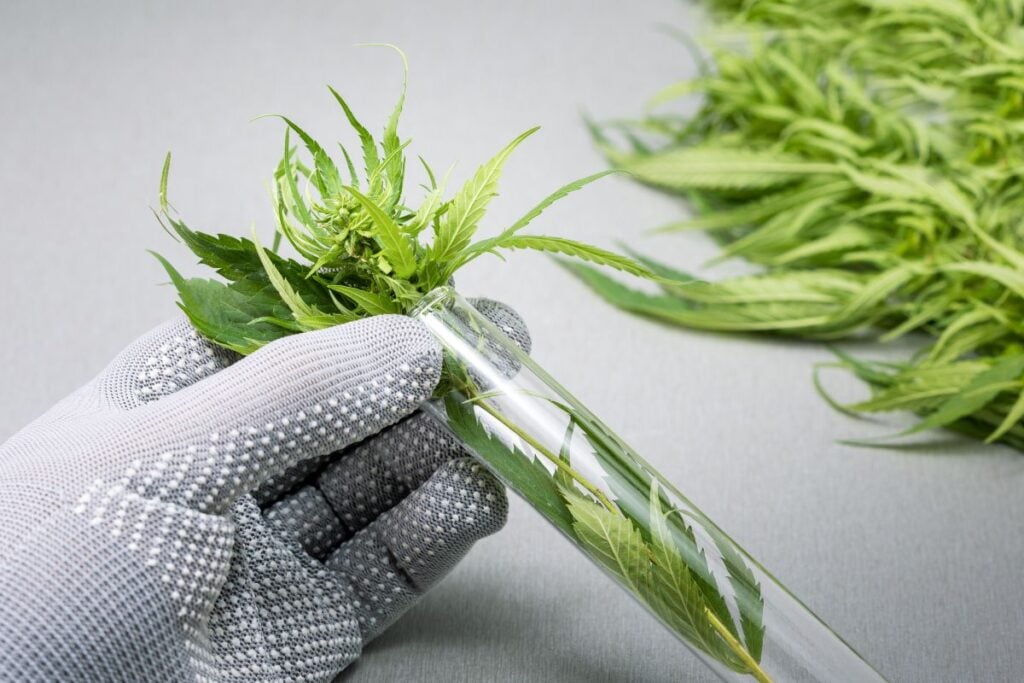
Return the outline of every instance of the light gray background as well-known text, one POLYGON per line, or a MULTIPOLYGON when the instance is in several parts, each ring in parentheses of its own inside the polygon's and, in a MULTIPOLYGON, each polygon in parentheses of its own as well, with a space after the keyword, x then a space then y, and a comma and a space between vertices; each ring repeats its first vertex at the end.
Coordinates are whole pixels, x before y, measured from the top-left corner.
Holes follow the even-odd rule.
MULTIPOLYGON (((7 2, 0 6, 0 291, 3 297, 3 333, 0 337, 0 439, 7 436, 99 370, 125 343, 175 312, 172 292, 145 248, 157 248, 181 265, 189 259, 157 226, 151 214, 163 153, 174 150, 171 199, 195 227, 222 231, 271 230, 265 186, 280 149, 281 125, 252 116, 285 111, 328 140, 342 131, 341 118, 323 86, 334 83, 369 122, 382 122, 397 92, 401 72, 394 54, 354 43, 385 40, 402 45, 413 64, 404 134, 415 138, 413 149, 441 167, 458 160, 457 181, 521 130, 538 123, 544 129, 513 157, 487 225, 498 229, 555 186, 603 167, 579 121, 582 109, 603 118, 633 115, 658 87, 693 71, 685 51, 657 29, 660 22, 700 33, 695 11, 678 1, 358 2, 7 2)), ((860 450, 835 443, 838 437, 891 432, 893 424, 856 423, 830 410, 811 389, 810 366, 829 355, 817 345, 687 333, 623 315, 605 306, 544 257, 520 255, 503 264, 482 261, 459 277, 463 292, 503 299, 521 310, 535 334, 535 356, 728 530, 886 675, 897 681, 1018 681, 1023 675, 1021 585, 1024 460, 1010 451, 928 436, 933 443, 914 453, 860 450)), ((480 544, 457 572, 368 650, 346 681, 707 681, 699 664, 518 500, 503 534, 480 544)), ((641 238, 642 231, 679 215, 675 201, 613 178, 546 213, 537 228, 610 246, 623 237, 681 265, 696 267, 713 251, 703 236, 641 238)), ((854 381, 835 375, 831 385, 848 397, 861 391, 854 381)))

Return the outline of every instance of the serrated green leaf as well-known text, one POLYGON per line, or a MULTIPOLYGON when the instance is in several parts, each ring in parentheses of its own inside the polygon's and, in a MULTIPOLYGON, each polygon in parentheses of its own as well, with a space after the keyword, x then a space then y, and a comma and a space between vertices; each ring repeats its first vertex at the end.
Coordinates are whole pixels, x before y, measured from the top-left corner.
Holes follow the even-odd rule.
POLYGON ((348 122, 359 138, 362 151, 365 172, 368 177, 375 172, 380 162, 377 150, 377 144, 373 136, 355 115, 346 101, 333 87, 327 86, 330 92, 343 111, 348 122))
POLYGON ((513 482, 517 489, 527 495, 532 506, 563 532, 574 539, 573 519, 552 475, 539 460, 524 453, 518 448, 510 447, 485 429, 477 418, 472 407, 453 394, 448 394, 444 400, 449 429, 482 460, 504 481, 513 482))
POLYGON ((455 195, 451 201, 447 212, 441 222, 430 252, 432 260, 442 264, 456 259, 469 244, 488 205, 496 194, 502 169, 510 154, 528 137, 539 129, 532 128, 518 136, 489 161, 480 167, 455 195))
POLYGON ((836 314, 840 317, 849 318, 862 316, 869 314, 872 308, 877 306, 914 277, 924 272, 922 267, 911 264, 886 271, 868 280, 860 290, 846 302, 841 310, 836 314))
POLYGON ((404 231, 414 236, 418 236, 421 232, 436 221, 441 211, 444 202, 443 197, 451 170, 450 168, 442 178, 439 185, 434 175, 430 172, 430 180, 433 188, 428 194, 412 218, 403 227, 404 231))
POLYGON ((572 526, 576 537, 593 559, 624 583, 630 590, 639 595, 649 595, 651 591, 651 569, 646 546, 640 533, 630 520, 573 491, 563 489, 562 493, 572 518, 572 526))
POLYGON ((393 299, 377 294, 371 291, 338 284, 328 284, 327 287, 331 290, 343 294, 364 310, 369 315, 395 314, 401 312, 400 308, 396 305, 393 299))
POLYGON ((316 317, 323 314, 316 307, 309 304, 302 298, 288 280, 277 268, 273 261, 257 240, 253 239, 257 255, 268 277, 271 284, 284 304, 288 307, 294 318, 307 317, 316 317))
POLYGON ((995 281, 1006 287, 1018 296, 1024 298, 1024 273, 1020 270, 994 263, 962 261, 944 265, 943 269, 948 272, 954 272, 967 273, 995 281))
POLYGON ((705 599, 701 584, 695 579, 676 546, 675 541, 666 522, 666 512, 662 507, 658 485, 653 481, 650 489, 649 512, 653 573, 652 590, 644 597, 659 616, 701 649, 735 669, 743 670, 744 666, 723 640, 707 618, 705 611, 711 609, 705 599))
POLYGON ((1010 409, 1005 413, 996 429, 989 434, 985 438, 986 443, 992 443, 1002 438, 1019 425, 1024 417, 1024 390, 1017 397, 1010 409))
MULTIPOLYGON (((630 448, 607 429, 602 422, 581 406, 572 408, 555 403, 586 436, 587 442, 594 450, 595 457, 616 474, 606 479, 619 511, 636 526, 647 543, 654 543, 653 531, 655 522, 651 519, 649 505, 640 505, 636 497, 637 491, 649 490, 657 486, 656 481, 628 466, 618 466, 626 460, 637 457, 630 448)), ((701 606, 696 606, 691 603, 681 606, 664 601, 665 595, 657 583, 652 583, 649 603, 671 612, 689 608, 691 616, 697 614, 694 610, 706 608, 733 637, 739 638, 733 618, 708 563, 705 551, 697 542, 694 532, 689 528, 681 515, 675 514, 668 526, 667 535, 671 537, 671 548, 685 566, 701 595, 701 606)), ((718 652, 722 660, 731 666, 729 653, 718 652)), ((670 615, 678 627, 682 614, 670 615)), ((648 546, 648 554, 654 564, 653 554, 648 546)), ((652 567, 656 579, 658 567, 652 567)), ((709 626, 711 621, 705 618, 704 623, 709 626)))
POLYGON ((342 186, 341 178, 337 168, 331 158, 315 139, 314 139, 300 127, 287 117, 280 116, 287 126, 298 135, 313 158, 316 171, 313 178, 318 190, 324 195, 337 194, 342 186))
POLYGON ((358 320, 359 316, 349 312, 335 312, 331 313, 320 313, 313 315, 301 315, 296 317, 296 324, 300 331, 309 331, 326 329, 358 320))
POLYGON ((760 585, 747 559, 742 556, 737 546, 729 538, 718 532, 711 523, 704 527, 709 531, 722 558, 732 587, 743 633, 743 641, 747 651, 754 661, 760 662, 763 650, 766 627, 764 623, 764 599, 760 585))
POLYGON ((166 271, 178 293, 180 307, 195 328, 204 336, 219 345, 242 354, 249 354, 266 344, 290 333, 281 327, 261 321, 267 318, 287 319, 291 314, 269 286, 259 287, 243 281, 230 285, 202 278, 183 278, 163 256, 153 253, 166 271))
POLYGON ((846 363, 861 378, 872 383, 876 389, 871 399, 847 406, 861 412, 878 412, 895 410, 932 411, 950 397, 955 396, 979 374, 989 368, 983 361, 960 361, 941 365, 905 366, 892 368, 887 371, 879 365, 860 362, 854 364, 847 356, 846 363))
POLYGON ((757 304, 749 306, 733 306, 709 308, 702 308, 674 296, 649 294, 624 285, 596 269, 581 264, 563 263, 565 267, 605 300, 621 309, 662 320, 701 329, 725 332, 779 330, 797 329, 809 334, 823 331, 832 319, 829 312, 807 312, 805 303, 794 306, 757 304))
POLYGON ((506 240, 528 225, 550 206, 566 196, 606 176, 617 173, 613 170, 600 172, 571 182, 563 186, 545 198, 519 219, 497 236, 479 241, 467 247, 461 256, 460 262, 465 263, 479 255, 490 252, 501 247, 506 240))
POLYGON ((988 369, 976 375, 963 389, 940 405, 937 409, 908 430, 903 431, 900 435, 909 435, 929 429, 946 426, 958 419, 978 411, 1002 392, 1007 391, 1019 392, 1021 387, 1021 376, 1024 371, 1024 355, 1000 360, 988 369))
POLYGON ((284 182, 284 191, 288 193, 287 202, 282 206, 287 207, 290 214, 295 215, 305 227, 312 228, 314 223, 305 202, 299 192, 291 159, 292 155, 292 150, 290 142, 290 128, 286 128, 284 140, 284 149, 281 164, 281 178, 284 182))
POLYGON ((772 265, 779 266, 784 266, 803 261, 808 261, 823 256, 833 256, 841 252, 847 252, 857 249, 870 247, 873 243, 873 235, 861 226, 856 224, 841 224, 822 237, 804 241, 771 259, 772 265))
POLYGON ((416 257, 412 247, 406 239, 393 219, 371 200, 352 187, 345 187, 347 191, 356 198, 371 217, 377 230, 376 237, 381 247, 382 253, 394 269, 395 275, 400 278, 407 278, 415 272, 417 266, 416 257))
POLYGON ((359 179, 355 169, 354 163, 347 149, 343 144, 339 143, 339 148, 342 153, 349 175, 349 181, 351 185, 358 188, 359 186, 359 179))
POLYGON ((633 157, 622 161, 618 166, 643 182, 668 189, 679 190, 695 188, 756 189, 786 185, 807 176, 838 173, 838 167, 832 164, 809 162, 792 155, 776 152, 707 147, 694 147, 669 150, 658 154, 633 157))
POLYGON ((405 53, 395 45, 389 44, 379 44, 381 46, 390 48, 396 52, 401 59, 403 67, 403 79, 399 97, 387 121, 382 138, 382 146, 385 157, 385 165, 388 177, 393 193, 400 193, 404 181, 405 161, 399 152, 403 147, 398 134, 398 124, 404 106, 407 88, 409 66, 405 53))
POLYGON ((167 214, 169 207, 167 196, 167 191, 169 172, 171 161, 171 153, 169 152, 165 155, 165 160, 162 168, 159 189, 159 205, 162 213, 167 214))
POLYGON ((689 273, 670 266, 660 261, 654 259, 628 247, 628 245, 623 247, 627 254, 657 276, 662 279, 661 285, 671 287, 677 285, 689 284, 700 280, 689 273))
POLYGON ((828 198, 835 203, 848 196, 853 186, 845 179, 834 179, 830 177, 823 181, 808 180, 791 187, 775 190, 757 199, 734 206, 729 206, 716 209, 708 207, 701 211, 695 216, 660 228, 657 232, 668 232, 688 230, 723 230, 747 227, 768 219, 781 212, 800 207, 811 201, 828 198))
POLYGON ((540 235, 513 235, 503 239, 498 243, 497 248, 509 250, 525 249, 565 255, 614 269, 634 275, 651 279, 658 279, 648 269, 630 258, 590 245, 565 238, 540 235))
MULTIPOLYGON (((559 459, 568 466, 570 462, 571 447, 575 432, 576 422, 575 418, 571 415, 571 411, 566 411, 569 416, 569 421, 565 431, 558 455, 559 459)), ((564 469, 556 469, 554 476, 555 483, 561 489, 573 490, 575 485, 572 479, 564 469)))
MULTIPOLYGON (((265 286, 270 282, 254 241, 222 234, 213 235, 192 230, 181 221, 171 219, 170 224, 175 232, 204 265, 210 266, 221 276, 231 281, 249 280, 265 286)), ((278 271, 304 299, 319 307, 329 305, 329 298, 325 290, 316 283, 305 279, 306 267, 295 261, 267 251, 266 256, 278 271)))

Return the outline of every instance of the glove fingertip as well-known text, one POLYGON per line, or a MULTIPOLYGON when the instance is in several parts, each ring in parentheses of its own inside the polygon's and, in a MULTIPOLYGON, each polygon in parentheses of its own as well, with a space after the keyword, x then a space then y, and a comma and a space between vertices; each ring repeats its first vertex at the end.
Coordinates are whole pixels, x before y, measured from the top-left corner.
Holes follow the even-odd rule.
POLYGON ((471 300, 471 304, 482 314, 513 340, 525 353, 529 354, 532 347, 532 339, 528 327, 518 312, 510 306, 500 301, 484 298, 476 298, 471 300))
POLYGON ((305 461, 315 460, 360 441, 401 420, 429 399, 441 375, 442 351, 430 332, 422 324, 404 316, 388 315, 279 339, 218 373, 135 414, 130 428, 141 436, 135 450, 144 457, 160 458, 166 453, 191 448, 206 455, 185 462, 179 489, 188 488, 191 499, 203 512, 220 513, 242 495, 261 488, 261 501, 269 499, 263 485, 273 480, 275 491, 301 482, 305 461), (219 470, 221 476, 210 476, 210 470, 219 470))
MULTIPOLYGON (((430 331, 420 322, 408 317, 399 315, 379 315, 354 324, 365 325, 366 348, 371 351, 372 361, 378 363, 386 374, 393 370, 399 372, 398 386, 409 388, 409 393, 422 401, 429 397, 441 376, 443 356, 441 347, 430 331)), ((343 330, 345 326, 333 329, 343 330)))
POLYGON ((140 337, 122 351, 104 371, 101 375, 99 387, 101 394, 110 405, 121 410, 130 410, 172 394, 224 369, 238 360, 238 355, 214 344, 200 335, 185 318, 175 318, 156 327, 140 337))
POLYGON ((504 488, 491 473, 470 457, 459 457, 444 463, 423 485, 382 518, 382 537, 401 567, 420 590, 427 590, 451 570, 466 554, 477 541, 499 531, 507 521, 508 501, 504 488))

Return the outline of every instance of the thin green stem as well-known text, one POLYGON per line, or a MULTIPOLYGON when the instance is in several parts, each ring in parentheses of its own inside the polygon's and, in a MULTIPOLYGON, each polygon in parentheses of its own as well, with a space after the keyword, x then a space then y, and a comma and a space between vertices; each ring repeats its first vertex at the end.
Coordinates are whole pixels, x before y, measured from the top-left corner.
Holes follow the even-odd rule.
POLYGON ((760 683, 772 683, 771 677, 761 668, 759 664, 746 649, 712 611, 707 606, 704 609, 706 617, 713 627, 727 644, 730 648, 743 662, 748 668, 751 675, 760 683))
POLYGON ((621 515, 621 511, 597 488, 561 458, 550 451, 533 437, 512 422, 503 414, 485 401, 473 401, 474 405, 478 406, 527 443, 536 451, 543 456, 568 476, 578 483, 601 503, 607 509, 617 515, 621 515))

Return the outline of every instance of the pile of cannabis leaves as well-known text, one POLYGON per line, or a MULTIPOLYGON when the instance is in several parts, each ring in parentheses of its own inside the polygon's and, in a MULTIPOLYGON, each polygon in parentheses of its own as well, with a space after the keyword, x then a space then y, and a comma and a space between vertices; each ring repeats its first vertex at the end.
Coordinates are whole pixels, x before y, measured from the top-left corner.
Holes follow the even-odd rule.
POLYGON ((347 103, 333 88, 331 92, 358 139, 366 177, 361 182, 349 151, 340 147, 347 179, 327 151, 292 120, 281 116, 286 128, 283 152, 272 186, 276 230, 273 248, 267 249, 258 240, 194 231, 175 215, 167 200, 168 154, 161 179, 159 218, 167 231, 179 237, 202 263, 216 270, 223 280, 184 277, 165 259, 157 255, 178 291, 181 308, 199 332, 216 343, 245 355, 276 339, 291 334, 320 329, 379 314, 409 313, 426 293, 449 282, 456 271, 479 256, 504 250, 532 249, 580 259, 644 277, 653 276, 647 268, 620 255, 561 237, 521 234, 521 230, 555 201, 607 174, 603 172, 566 184, 495 236, 472 241, 497 186, 505 160, 536 128, 524 132, 478 169, 450 199, 444 199, 445 182, 420 158, 429 180, 424 201, 414 210, 403 199, 408 141, 399 139, 398 124, 405 97, 405 86, 390 117, 379 142, 357 118, 347 103), (282 235, 305 262, 278 253, 282 235), (308 164, 300 159, 290 140, 294 133, 311 158, 308 164))
POLYGON ((759 274, 711 282, 696 281, 689 275, 647 260, 647 265, 673 282, 653 296, 627 287, 586 266, 572 267, 594 290, 621 308, 688 327, 727 332, 764 332, 818 339, 872 336, 887 341, 917 330, 931 336, 930 344, 904 363, 865 362, 839 352, 839 363, 873 387, 870 400, 838 407, 856 414, 907 409, 924 417, 906 434, 941 426, 1024 450, 1024 324, 1024 162, 1024 0, 719 0, 710 3, 724 24, 698 77, 666 87, 651 106, 686 106, 686 96, 703 98, 695 114, 651 114, 641 121, 595 129, 595 135, 613 162, 645 183, 687 198, 693 216, 665 230, 705 230, 722 244, 719 260, 738 256, 762 267, 759 274))

